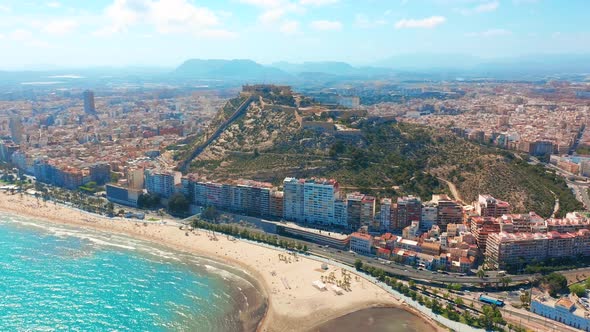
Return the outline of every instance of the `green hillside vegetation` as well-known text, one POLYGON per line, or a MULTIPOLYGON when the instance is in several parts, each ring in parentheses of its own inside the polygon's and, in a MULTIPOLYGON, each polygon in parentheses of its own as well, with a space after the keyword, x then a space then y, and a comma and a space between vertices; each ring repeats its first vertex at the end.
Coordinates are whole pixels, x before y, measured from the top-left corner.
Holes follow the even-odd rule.
POLYGON ((577 200, 562 178, 553 171, 548 170, 541 165, 532 165, 508 151, 496 148, 477 145, 452 135, 438 133, 440 142, 430 159, 429 170, 433 173, 454 183, 464 199, 469 202, 475 200, 480 193, 487 193, 497 198, 510 202, 514 213, 533 211, 544 217, 551 216, 555 203, 555 198, 559 199, 560 207, 557 217, 563 216, 568 212, 583 209, 583 205, 577 200))
POLYGON ((481 192, 510 202, 515 213, 534 211, 545 218, 552 214, 556 196, 560 201, 559 216, 582 207, 561 178, 539 166, 530 165, 507 151, 478 145, 457 137, 445 129, 436 129, 392 121, 384 123, 367 119, 336 120, 342 125, 359 130, 363 133, 356 138, 342 139, 331 133, 323 133, 312 130, 298 129, 298 123, 294 120, 292 108, 279 109, 254 103, 245 117, 232 126, 199 158, 192 163, 190 171, 213 180, 221 180, 241 178, 272 182, 278 186, 286 176, 335 178, 346 191, 358 191, 379 196, 397 196, 412 194, 429 201, 435 193, 449 193, 446 184, 437 178, 444 179, 454 183, 466 204, 474 201, 481 192))

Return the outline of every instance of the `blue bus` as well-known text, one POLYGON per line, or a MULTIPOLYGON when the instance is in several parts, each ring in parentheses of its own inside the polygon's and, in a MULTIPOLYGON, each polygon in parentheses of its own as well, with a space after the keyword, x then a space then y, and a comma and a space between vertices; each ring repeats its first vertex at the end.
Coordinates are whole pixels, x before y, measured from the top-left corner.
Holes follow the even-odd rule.
POLYGON ((494 305, 500 307, 504 306, 504 301, 499 299, 498 299, 483 295, 480 295, 479 300, 487 304, 494 305))

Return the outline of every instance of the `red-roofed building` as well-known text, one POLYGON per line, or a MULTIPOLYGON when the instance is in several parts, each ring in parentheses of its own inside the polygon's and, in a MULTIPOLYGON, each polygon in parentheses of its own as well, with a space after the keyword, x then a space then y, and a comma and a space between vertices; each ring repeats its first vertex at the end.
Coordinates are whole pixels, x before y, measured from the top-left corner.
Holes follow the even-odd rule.
POLYGON ((382 248, 377 248, 377 252, 376 253, 378 257, 386 259, 390 259, 391 254, 391 250, 390 249, 382 248))

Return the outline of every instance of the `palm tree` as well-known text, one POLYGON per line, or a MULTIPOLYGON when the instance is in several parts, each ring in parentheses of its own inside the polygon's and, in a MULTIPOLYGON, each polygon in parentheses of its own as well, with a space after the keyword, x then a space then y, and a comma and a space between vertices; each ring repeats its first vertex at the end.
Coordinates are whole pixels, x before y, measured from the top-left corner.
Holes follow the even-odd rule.
POLYGON ((512 281, 512 279, 510 277, 506 276, 499 278, 499 282, 504 286, 502 287, 507 287, 512 281))
POLYGON ((483 278, 485 275, 485 271, 481 268, 477 270, 476 275, 478 278, 483 279, 483 278))

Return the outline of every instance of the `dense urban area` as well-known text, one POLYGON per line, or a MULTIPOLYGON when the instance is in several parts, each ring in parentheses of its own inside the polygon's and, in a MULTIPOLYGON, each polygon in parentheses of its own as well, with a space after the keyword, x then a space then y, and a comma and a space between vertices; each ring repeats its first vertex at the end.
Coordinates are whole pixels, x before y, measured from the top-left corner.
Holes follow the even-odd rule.
POLYGON ((590 130, 590 92, 587 85, 558 81, 538 83, 514 82, 461 82, 445 84, 403 83, 331 88, 301 89, 275 85, 245 85, 241 88, 167 88, 105 87, 96 90, 40 88, 34 92, 11 92, 0 97, 0 186, 4 191, 77 207, 105 215, 147 220, 149 215, 167 213, 190 225, 327 257, 356 267, 449 319, 485 329, 536 330, 563 326, 590 331, 590 198, 590 130), (513 172, 490 173, 496 166, 513 172), (495 178, 484 180, 486 170, 495 178), (533 179, 526 183, 516 182, 528 177, 533 179))

